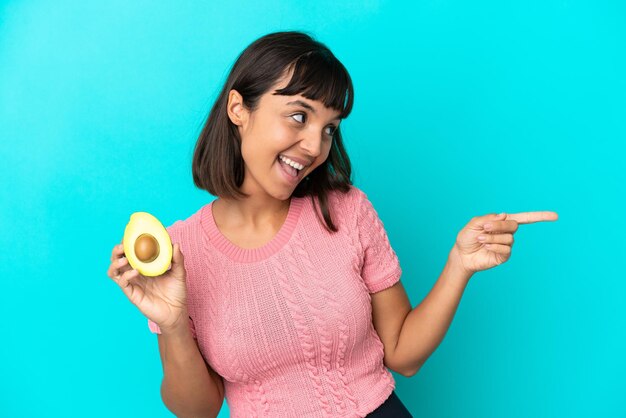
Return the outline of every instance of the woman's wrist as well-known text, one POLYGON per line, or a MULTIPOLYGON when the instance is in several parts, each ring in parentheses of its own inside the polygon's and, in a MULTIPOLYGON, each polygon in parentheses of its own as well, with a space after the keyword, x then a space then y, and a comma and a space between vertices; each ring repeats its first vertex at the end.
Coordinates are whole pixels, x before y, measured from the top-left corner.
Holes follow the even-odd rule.
POLYGON ((179 316, 173 323, 169 324, 158 324, 161 331, 161 335, 170 336, 184 336, 188 333, 191 333, 189 326, 189 317, 188 312, 185 308, 179 316))
POLYGON ((474 273, 474 272, 469 271, 464 267, 460 256, 458 252, 458 249, 455 244, 449 254, 447 262, 447 268, 453 273, 454 277, 459 277, 466 282, 469 282, 474 273))

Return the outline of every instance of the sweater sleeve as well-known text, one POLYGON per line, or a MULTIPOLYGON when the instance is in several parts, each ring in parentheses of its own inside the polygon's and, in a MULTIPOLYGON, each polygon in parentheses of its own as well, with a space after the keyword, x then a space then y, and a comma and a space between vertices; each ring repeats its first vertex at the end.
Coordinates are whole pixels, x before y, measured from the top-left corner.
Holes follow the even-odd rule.
POLYGON ((360 198, 357 207, 357 227, 363 255, 363 265, 361 271, 361 275, 370 293, 375 293, 390 287, 394 284, 399 281, 402 272, 397 255, 391 246, 383 224, 372 204, 365 193, 361 192, 359 194, 360 198))
MULTIPOLYGON (((177 227, 183 224, 181 221, 177 221, 172 225, 166 228, 167 231, 171 238, 172 244, 177 243, 179 244, 183 253, 185 253, 183 243, 181 244, 180 229, 182 229, 177 227)), ((161 331, 159 327, 156 323, 149 319, 148 319, 148 327, 150 331, 155 334, 161 334, 161 331)), ((197 339, 196 331, 194 325, 193 321, 191 317, 189 317, 189 325, 193 338, 197 339)), ((185 264, 187 264, 189 260, 185 259, 185 264)), ((189 272, 189 270, 186 266, 186 271, 189 272)), ((159 278, 154 278, 157 280, 159 278)))

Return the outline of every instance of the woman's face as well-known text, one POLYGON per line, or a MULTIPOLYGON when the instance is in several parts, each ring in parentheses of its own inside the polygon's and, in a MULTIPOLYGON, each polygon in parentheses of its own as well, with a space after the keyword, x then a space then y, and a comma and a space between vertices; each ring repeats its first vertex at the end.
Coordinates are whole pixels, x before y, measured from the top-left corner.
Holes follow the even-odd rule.
POLYGON ((287 200, 301 181, 327 159, 332 142, 332 135, 339 125, 339 111, 325 107, 322 102, 308 99, 300 95, 288 96, 271 94, 276 90, 285 87, 290 79, 289 75, 282 79, 272 88, 260 98, 257 108, 251 113, 240 104, 241 96, 233 89, 229 96, 229 116, 238 127, 241 139, 241 150, 245 168, 245 177, 241 190, 252 195, 266 194, 280 200, 287 200), (293 169, 289 164, 298 166, 293 169))

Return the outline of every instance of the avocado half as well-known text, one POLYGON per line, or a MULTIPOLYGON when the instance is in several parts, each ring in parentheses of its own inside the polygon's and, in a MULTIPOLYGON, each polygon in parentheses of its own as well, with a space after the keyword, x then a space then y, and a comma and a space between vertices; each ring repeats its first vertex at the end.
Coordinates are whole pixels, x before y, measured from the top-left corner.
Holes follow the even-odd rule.
POLYGON ((158 276, 166 272, 171 263, 173 249, 170 237, 167 231, 160 221, 152 215, 146 212, 136 212, 132 214, 124 232, 123 243, 124 252, 129 264, 141 274, 145 276, 158 276))

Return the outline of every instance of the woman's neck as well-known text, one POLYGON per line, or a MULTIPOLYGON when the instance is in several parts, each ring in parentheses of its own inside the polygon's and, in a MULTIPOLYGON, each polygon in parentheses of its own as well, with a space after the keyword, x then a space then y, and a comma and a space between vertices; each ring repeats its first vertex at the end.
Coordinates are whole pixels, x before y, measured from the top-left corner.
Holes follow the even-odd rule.
POLYGON ((232 199, 220 198, 213 202, 213 212, 216 218, 216 222, 232 227, 243 227, 255 229, 264 229, 268 224, 278 228, 283 224, 288 214, 290 205, 291 198, 283 201, 270 197, 260 198, 251 196, 240 200, 232 199))

